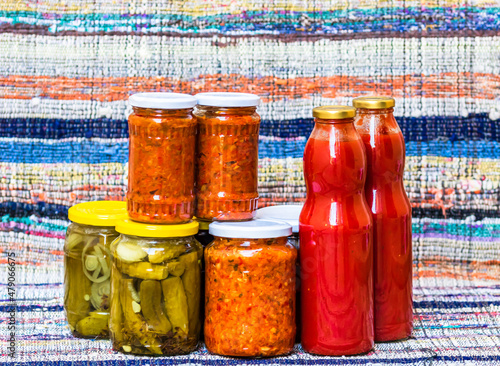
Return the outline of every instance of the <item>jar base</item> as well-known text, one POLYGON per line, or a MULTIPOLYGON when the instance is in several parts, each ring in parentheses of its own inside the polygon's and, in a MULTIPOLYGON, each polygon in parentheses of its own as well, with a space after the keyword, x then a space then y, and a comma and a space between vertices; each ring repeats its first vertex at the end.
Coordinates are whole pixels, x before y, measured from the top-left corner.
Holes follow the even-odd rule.
POLYGON ((248 221, 253 219, 258 206, 258 197, 244 200, 223 200, 205 199, 202 197, 198 197, 197 205, 195 215, 198 219, 214 221, 248 221))
POLYGON ((127 209, 129 217, 134 221, 152 224, 181 224, 189 222, 192 219, 194 211, 194 206, 193 201, 186 200, 186 202, 175 204, 165 204, 143 203, 127 199, 127 209))
POLYGON ((177 345, 167 349, 168 345, 162 344, 162 353, 156 353, 151 351, 146 347, 142 345, 138 346, 133 345, 121 344, 113 341, 113 349, 114 351, 129 355, 138 355, 159 357, 168 356, 185 355, 194 352, 199 347, 199 343, 196 339, 196 341, 188 341, 177 345))

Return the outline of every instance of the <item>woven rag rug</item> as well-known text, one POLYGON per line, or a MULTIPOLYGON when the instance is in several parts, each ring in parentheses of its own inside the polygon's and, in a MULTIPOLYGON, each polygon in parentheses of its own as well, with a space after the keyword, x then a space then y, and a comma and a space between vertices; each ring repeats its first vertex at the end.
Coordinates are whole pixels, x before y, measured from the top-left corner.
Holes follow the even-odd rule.
POLYGON ((298 364, 310 365, 341 364, 500 365, 500 0, 289 0, 169 0, 64 0, 1 0, 0 5, 0 293, 0 365, 101 365, 194 364, 227 365, 244 363, 253 365, 298 364), (75 339, 71 336, 63 313, 63 246, 68 206, 86 200, 123 199, 126 188, 128 145, 127 117, 130 111, 126 101, 130 93, 142 91, 170 91, 194 94, 203 91, 233 91, 257 93, 262 97, 259 177, 261 206, 304 201, 305 193, 302 165, 303 148, 313 126, 310 110, 316 105, 350 104, 352 97, 379 93, 396 98, 395 114, 405 136, 407 153, 405 183, 413 208, 414 282, 414 333, 408 341, 378 344, 368 355, 343 358, 308 356, 298 344, 292 354, 279 358, 247 360, 211 356, 202 345, 193 355, 152 359, 114 354, 108 341, 75 339), (9 297, 8 256, 15 254, 15 295, 9 297), (9 356, 11 314, 15 317, 15 358, 9 356))

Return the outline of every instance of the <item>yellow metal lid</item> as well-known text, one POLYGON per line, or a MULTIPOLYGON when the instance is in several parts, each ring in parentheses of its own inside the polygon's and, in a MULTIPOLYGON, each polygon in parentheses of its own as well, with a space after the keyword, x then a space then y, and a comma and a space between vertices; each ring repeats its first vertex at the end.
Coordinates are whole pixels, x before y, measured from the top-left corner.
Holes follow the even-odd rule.
POLYGON ((122 234, 144 237, 157 238, 185 237, 197 234, 198 232, 199 225, 197 221, 192 221, 186 224, 166 225, 160 225, 140 223, 127 219, 116 222, 116 231, 122 234))
POLYGON ((346 119, 355 117, 356 110, 352 107, 346 106, 333 105, 331 106, 327 106, 317 107, 313 109, 313 117, 324 119, 346 119))
POLYGON ((115 226, 116 221, 127 217, 127 206, 125 201, 93 201, 91 202, 86 202, 74 205, 68 211, 68 216, 70 221, 80 224, 95 226, 115 226))
POLYGON ((394 98, 381 96, 371 96, 369 97, 360 97, 353 99, 353 107, 360 109, 382 109, 391 108, 395 106, 395 102, 394 98))
POLYGON ((202 220, 198 220, 197 218, 197 220, 199 224, 199 230, 209 230, 209 226, 212 222, 213 221, 202 220))

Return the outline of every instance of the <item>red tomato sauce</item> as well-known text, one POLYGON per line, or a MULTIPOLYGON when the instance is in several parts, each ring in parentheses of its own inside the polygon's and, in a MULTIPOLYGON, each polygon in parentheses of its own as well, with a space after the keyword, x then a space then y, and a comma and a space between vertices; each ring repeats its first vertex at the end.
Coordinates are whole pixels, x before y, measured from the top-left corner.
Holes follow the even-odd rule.
MULTIPOLYGON (((412 333, 412 247, 411 206, 403 186, 403 175, 405 159, 405 149, 404 140, 401 132, 385 134, 361 134, 366 149, 368 164, 368 173, 365 189, 367 202, 371 208, 374 222, 374 260, 375 340, 380 342, 397 340, 406 338, 412 333)), ((386 123, 381 119, 380 124, 386 123)), ((396 122, 387 121, 387 124, 396 122)))
POLYGON ((371 217, 364 195, 363 188, 366 172, 366 160, 362 143, 350 119, 337 121, 333 123, 316 123, 315 129, 306 145, 304 156, 304 168, 307 190, 307 198, 300 216, 300 238, 302 329, 301 341, 304 349, 311 353, 326 355, 349 355, 367 352, 373 347, 373 299, 371 217))

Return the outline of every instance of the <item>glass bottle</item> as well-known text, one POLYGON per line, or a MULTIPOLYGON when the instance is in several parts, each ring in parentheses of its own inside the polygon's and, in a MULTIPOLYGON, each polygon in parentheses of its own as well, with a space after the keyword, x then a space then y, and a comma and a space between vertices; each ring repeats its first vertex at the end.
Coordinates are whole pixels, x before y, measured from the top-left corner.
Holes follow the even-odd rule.
POLYGON ((372 349, 374 342, 373 328, 372 235, 372 219, 364 194, 364 186, 366 175, 366 158, 363 144, 353 125, 355 108, 343 106, 314 107, 315 126, 307 143, 304 154, 304 172, 307 191, 307 197, 299 218, 302 316, 302 329, 301 342, 306 351, 314 354, 339 356, 365 353, 372 349))
POLYGON ((411 335, 413 314, 412 299, 412 239, 411 206, 403 185, 403 176, 405 161, 405 145, 403 136, 393 114, 394 99, 387 97, 361 97, 353 99, 353 105, 358 109, 354 124, 364 143, 367 156, 367 179, 365 187, 366 199, 371 210, 373 218, 374 248, 374 304, 375 342, 401 340, 411 335))

